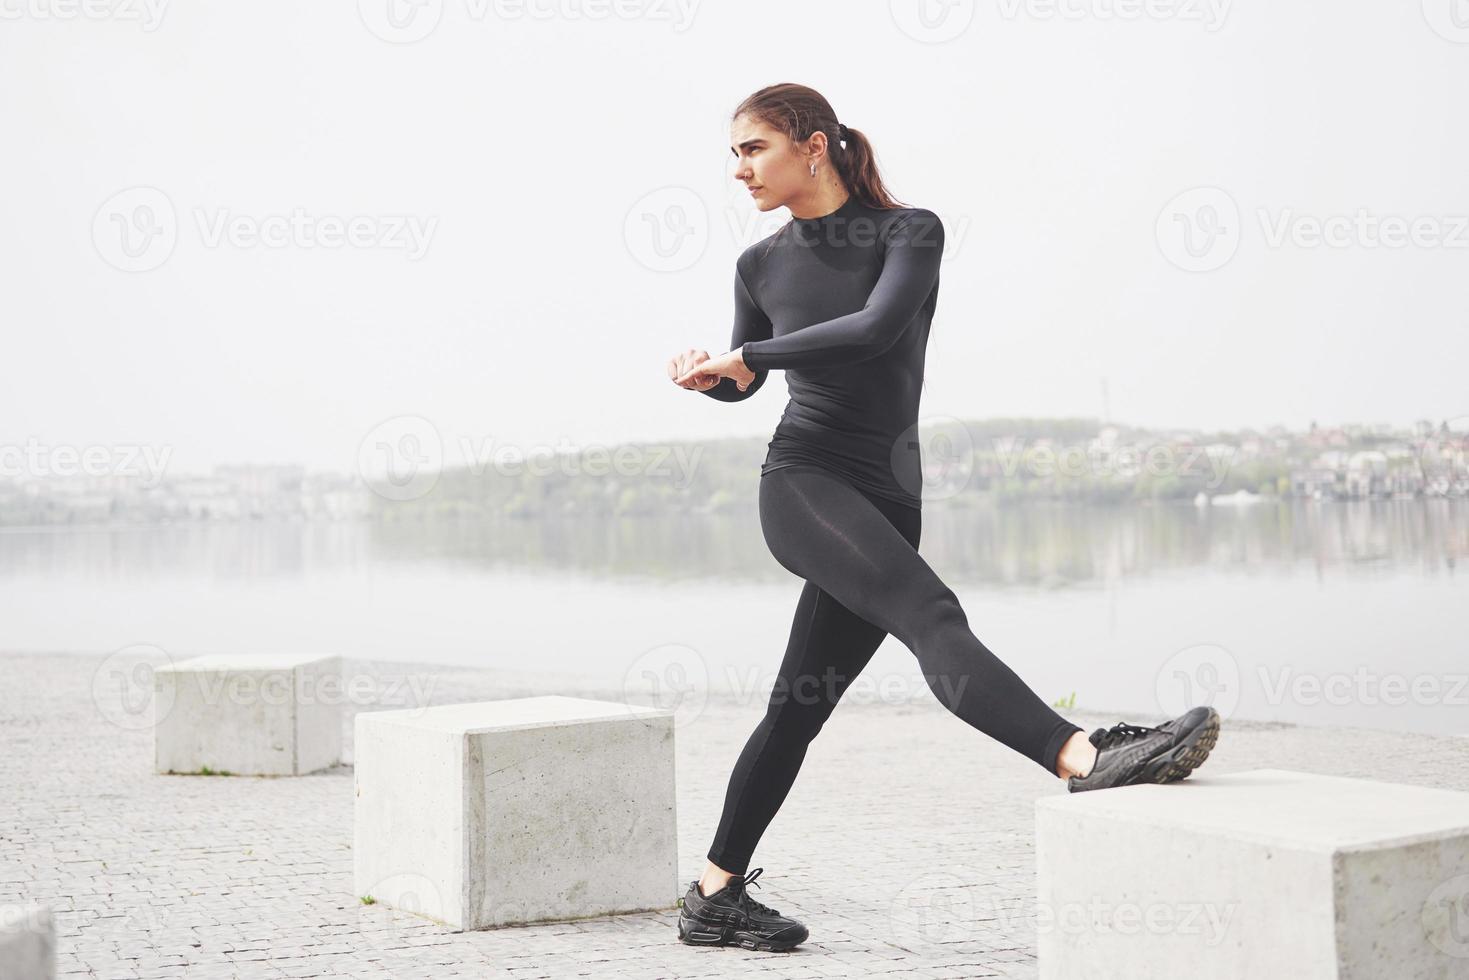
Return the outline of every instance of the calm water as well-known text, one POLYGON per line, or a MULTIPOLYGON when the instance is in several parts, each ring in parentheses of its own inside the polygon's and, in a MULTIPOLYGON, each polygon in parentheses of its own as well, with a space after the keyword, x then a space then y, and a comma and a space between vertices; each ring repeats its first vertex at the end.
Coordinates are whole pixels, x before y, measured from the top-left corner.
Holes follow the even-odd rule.
MULTIPOLYGON (((800 582, 770 558, 753 510, 714 517, 544 523, 393 525, 188 525, 126 529, 0 530, 0 650, 109 652, 133 644, 153 644, 177 658, 198 653, 317 650, 362 657, 561 672, 631 690, 650 679, 765 698, 782 655, 800 582)), ((1197 509, 1189 505, 1111 509, 1074 505, 925 510, 921 553, 959 594, 976 634, 1049 701, 1075 693, 1076 708, 1154 716, 1207 700, 1236 717, 1469 735, 1469 588, 1457 565, 1469 551, 1469 502, 1269 503, 1197 509)), ((889 637, 849 699, 896 702, 931 699, 916 661, 903 645, 889 637)))

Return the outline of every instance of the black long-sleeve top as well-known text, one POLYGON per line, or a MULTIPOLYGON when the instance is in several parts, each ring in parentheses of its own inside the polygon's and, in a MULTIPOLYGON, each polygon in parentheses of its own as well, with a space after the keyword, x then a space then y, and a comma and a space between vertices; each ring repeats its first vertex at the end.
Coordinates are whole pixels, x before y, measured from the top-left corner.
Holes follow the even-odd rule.
POLYGON ((755 378, 743 393, 729 377, 703 393, 724 402, 741 401, 759 390, 771 369, 785 369, 790 400, 770 442, 761 474, 802 461, 833 469, 866 491, 916 507, 921 506, 921 458, 916 430, 927 340, 937 298, 945 229, 935 213, 921 208, 872 209, 851 196, 835 211, 819 218, 795 219, 741 254, 736 262, 734 323, 730 350, 738 348, 755 378))

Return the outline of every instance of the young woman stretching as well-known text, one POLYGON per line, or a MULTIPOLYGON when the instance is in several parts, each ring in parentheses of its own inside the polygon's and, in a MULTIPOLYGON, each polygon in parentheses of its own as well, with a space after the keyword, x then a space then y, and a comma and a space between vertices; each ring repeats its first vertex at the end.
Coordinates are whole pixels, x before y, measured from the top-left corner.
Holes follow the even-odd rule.
POLYGON ((1205 759, 1217 738, 1219 716, 1201 706, 1155 729, 1123 723, 1086 735, 1040 698, 973 634, 955 594, 919 555, 921 462, 916 432, 926 344, 937 297, 945 228, 932 210, 898 206, 882 182, 867 138, 839 122, 827 100, 809 87, 786 83, 756 91, 735 110, 731 126, 737 173, 762 212, 786 205, 794 217, 779 231, 742 252, 736 264, 732 349, 716 357, 692 349, 669 360, 668 375, 679 385, 725 402, 744 400, 760 389, 771 369, 785 370, 790 398, 760 473, 759 512, 764 538, 779 564, 806 580, 768 708, 735 764, 705 872, 684 896, 677 934, 683 942, 787 950, 809 937, 805 925, 750 897, 745 889, 763 870, 746 871, 756 844, 789 792, 807 749, 842 696, 889 632, 913 651, 937 700, 958 717, 1066 781, 1071 791, 1182 779, 1205 759))

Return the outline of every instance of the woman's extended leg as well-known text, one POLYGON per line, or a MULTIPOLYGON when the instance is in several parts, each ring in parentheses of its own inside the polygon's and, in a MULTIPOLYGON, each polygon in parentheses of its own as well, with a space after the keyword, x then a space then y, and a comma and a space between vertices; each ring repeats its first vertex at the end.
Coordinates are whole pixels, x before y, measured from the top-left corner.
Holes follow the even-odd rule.
POLYGON ((909 541, 886 519, 874 503, 838 475, 810 467, 789 467, 769 472, 761 478, 759 504, 762 530, 772 553, 783 566, 827 592, 853 613, 900 640, 914 653, 936 699, 962 720, 1056 774, 1059 749, 1079 728, 1057 713, 974 635, 954 592, 946 586, 909 541))

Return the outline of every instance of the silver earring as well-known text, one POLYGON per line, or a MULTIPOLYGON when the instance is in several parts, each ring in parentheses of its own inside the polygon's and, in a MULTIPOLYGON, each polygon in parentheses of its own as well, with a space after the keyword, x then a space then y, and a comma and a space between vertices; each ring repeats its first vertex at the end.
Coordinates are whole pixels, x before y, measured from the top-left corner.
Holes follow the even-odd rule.
POLYGON ((813 162, 810 167, 810 173, 813 178, 816 176, 816 166, 813 162))

